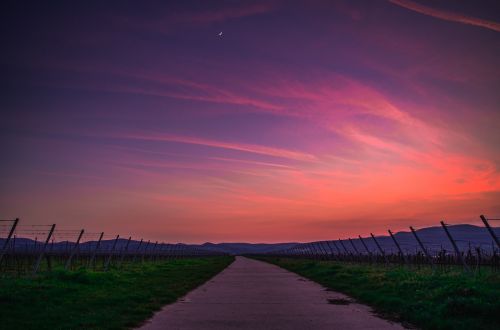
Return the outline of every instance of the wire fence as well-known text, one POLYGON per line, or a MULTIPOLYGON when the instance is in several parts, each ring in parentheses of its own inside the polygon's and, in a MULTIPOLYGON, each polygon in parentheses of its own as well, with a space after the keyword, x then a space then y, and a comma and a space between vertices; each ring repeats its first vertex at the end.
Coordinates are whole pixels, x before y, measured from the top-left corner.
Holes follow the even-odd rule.
POLYGON ((273 257, 302 258, 320 260, 333 260, 343 262, 395 265, 419 266, 429 266, 434 269, 447 270, 455 270, 459 267, 466 272, 480 272, 483 266, 496 271, 500 270, 500 245, 498 237, 500 232, 500 228, 492 226, 492 222, 500 220, 500 218, 491 218, 481 215, 480 219, 485 227, 477 227, 466 224, 449 226, 441 220, 439 229, 435 227, 418 230, 410 226, 410 232, 400 232, 396 234, 388 229, 388 236, 375 236, 371 232, 369 236, 360 236, 353 238, 311 242, 298 244, 287 249, 260 254, 273 257))
POLYGON ((178 243, 174 244, 141 239, 133 240, 131 236, 125 237, 95 232, 86 232, 85 230, 65 229, 58 228, 56 224, 46 225, 41 224, 31 225, 25 225, 20 223, 19 219, 1 219, 0 224, 0 274, 31 275, 56 269, 74 270, 83 268, 98 271, 107 271, 112 268, 121 269, 130 264, 143 264, 149 262, 157 262, 172 259, 199 257, 207 257, 225 255, 226 253, 206 248, 178 243))

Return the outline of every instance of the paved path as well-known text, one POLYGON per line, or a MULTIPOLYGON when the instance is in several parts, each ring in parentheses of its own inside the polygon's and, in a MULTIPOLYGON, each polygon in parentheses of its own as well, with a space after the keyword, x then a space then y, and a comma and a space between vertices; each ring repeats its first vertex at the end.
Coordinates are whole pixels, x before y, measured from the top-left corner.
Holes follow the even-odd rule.
POLYGON ((276 266, 242 257, 238 257, 229 267, 209 281, 175 303, 166 306, 143 325, 140 329, 201 330, 250 329, 254 330, 287 329, 314 330, 331 329, 404 329, 399 325, 379 318, 371 313, 369 307, 355 303, 345 305, 331 304, 328 299, 349 298, 341 294, 327 290, 322 286, 276 266))

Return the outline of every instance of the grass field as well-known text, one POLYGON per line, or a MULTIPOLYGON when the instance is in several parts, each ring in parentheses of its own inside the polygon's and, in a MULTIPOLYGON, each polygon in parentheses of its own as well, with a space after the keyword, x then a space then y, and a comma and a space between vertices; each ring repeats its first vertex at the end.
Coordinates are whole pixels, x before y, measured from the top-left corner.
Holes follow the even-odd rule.
POLYGON ((94 272, 85 270, 68 272, 61 270, 43 274, 34 279, 6 277, 0 278, 0 329, 123 329, 139 324, 162 306, 172 302, 206 281, 222 270, 233 261, 233 257, 212 257, 210 258, 183 259, 154 263, 128 265, 126 269, 118 271, 114 270, 107 272, 94 272))
POLYGON ((385 266, 338 263, 330 261, 316 261, 300 259, 272 258, 259 258, 301 275, 334 290, 347 294, 361 302, 371 305, 380 313, 387 317, 412 324, 420 328, 427 329, 500 329, 500 274, 486 271, 479 275, 466 275, 459 271, 442 273, 438 272, 433 273, 430 268, 416 269, 411 270, 399 267, 388 268, 385 266))

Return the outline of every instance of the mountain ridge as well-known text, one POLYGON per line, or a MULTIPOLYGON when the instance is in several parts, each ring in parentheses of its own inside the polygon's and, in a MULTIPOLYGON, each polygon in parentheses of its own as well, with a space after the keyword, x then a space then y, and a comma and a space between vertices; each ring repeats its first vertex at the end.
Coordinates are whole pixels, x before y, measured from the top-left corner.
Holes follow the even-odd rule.
MULTIPOLYGON (((187 247, 220 252, 236 255, 243 254, 253 254, 270 253, 288 249, 299 244, 307 244, 298 242, 266 243, 226 242, 218 243, 206 242, 201 244, 165 243, 162 247, 172 251, 181 247, 187 247)), ((469 246, 474 247, 478 246, 485 250, 493 250, 493 240, 486 228, 468 224, 451 225, 447 227, 460 249, 465 251, 469 246)), ((416 233, 429 250, 437 250, 441 249, 452 250, 452 246, 442 227, 438 226, 419 228, 416 233)), ((411 231, 398 231, 394 236, 404 251, 410 252, 420 249, 411 231)), ((342 241, 348 251, 355 252, 355 247, 360 251, 364 251, 363 241, 370 251, 376 251, 377 247, 372 237, 365 236, 362 243, 359 238, 352 238, 352 243, 346 237, 342 241)), ((390 236, 386 235, 375 235, 377 240, 385 251, 394 252, 396 247, 390 236)), ((18 237, 11 240, 10 244, 15 244, 15 249, 32 248, 35 243, 34 239, 18 237)), ((135 240, 131 240, 129 244, 129 251, 134 251, 140 248, 144 249, 147 245, 152 250, 155 243, 135 240)), ((50 249, 61 250, 74 242, 60 241, 50 245, 50 249)), ((80 243, 80 250, 91 249, 96 247, 97 241, 87 241, 80 243)), ((110 250, 114 243, 115 239, 101 240, 100 247, 105 250, 110 250)), ((125 248, 128 239, 120 238, 115 246, 117 250, 125 248)), ((500 236, 500 227, 492 228, 497 236, 500 236)), ((4 244, 6 238, 0 238, 0 247, 4 244)), ((36 241, 37 246, 44 242, 36 241)))

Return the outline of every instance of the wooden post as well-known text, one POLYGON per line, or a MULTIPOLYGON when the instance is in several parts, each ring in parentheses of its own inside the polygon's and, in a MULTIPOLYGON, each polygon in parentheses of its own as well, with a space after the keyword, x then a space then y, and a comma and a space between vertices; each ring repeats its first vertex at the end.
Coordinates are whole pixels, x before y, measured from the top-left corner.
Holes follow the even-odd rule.
POLYGON ((95 258, 101 243, 102 237, 103 239, 104 232, 101 232, 100 236, 96 244, 96 246, 93 252, 92 253, 91 257, 88 264, 88 267, 91 268, 93 264, 95 258))
MULTIPOLYGON (((47 263, 47 267, 49 271, 52 271, 52 267, 51 256, 53 252, 54 244, 54 238, 52 238, 51 241, 47 247, 45 255, 45 258, 47 263), (50 245, 50 249, 49 247, 50 245)), ((63 259, 64 254, 61 254, 63 255, 59 258, 62 259, 63 259)))
POLYGON ((143 241, 142 237, 141 239, 136 250, 135 254, 134 254, 132 262, 135 262, 137 258, 138 253, 139 255, 140 248, 143 242, 143 241))
POLYGON ((314 253, 311 247, 311 243, 305 243, 306 253, 307 251, 307 256, 309 259, 313 259, 314 257, 314 253))
POLYGON ((334 240, 331 241, 332 244, 335 248, 337 250, 337 254, 340 255, 341 253, 341 251, 334 240))
MULTIPOLYGON (((168 260, 169 258, 169 243, 164 243, 164 246, 162 255, 162 259, 164 260, 168 260)), ((208 254, 209 254, 212 252, 204 251, 208 254)))
POLYGON ((320 241, 319 243, 321 246, 325 254, 325 258, 326 260, 330 259, 330 256, 329 249, 327 249, 325 241, 320 241))
POLYGON ((314 254, 312 249, 311 247, 311 243, 307 243, 305 244, 308 257, 308 258, 312 259, 314 258, 314 254))
POLYGON ((124 258, 125 258, 125 254, 128 253, 128 248, 131 240, 131 236, 129 236, 129 240, 128 238, 125 248, 121 251, 121 255, 117 266, 120 267, 123 262, 124 258))
POLYGON ((459 249, 449 231, 447 227, 444 222, 445 221, 440 221, 440 223, 442 226, 454 249, 456 253, 457 257, 461 262, 463 266, 464 270, 465 270, 468 272, 472 271, 470 269, 463 258, 459 249))
POLYGON ((173 259, 177 259, 178 255, 178 244, 176 243, 172 243, 172 255, 173 259))
MULTIPOLYGON (((301 254, 301 253, 299 245, 296 245, 291 248, 293 252, 295 257, 299 258, 301 254)), ((203 250, 202 251, 203 253, 203 250)))
POLYGON ((157 254, 155 256, 155 261, 161 260, 162 259, 162 255, 165 243, 164 245, 164 243, 160 243, 160 244, 157 254))
POLYGON ((16 228, 19 221, 19 220, 17 217, 14 221, 12 226, 9 232, 8 236, 5 241, 1 252, 0 253, 0 266, 2 262, 2 260, 7 250, 9 242, 16 228))
POLYGON ((49 271, 52 271, 52 264, 50 256, 51 252, 50 250, 45 256, 47 264, 47 267, 49 271))
POLYGON ((316 243, 318 247, 318 250, 320 254, 320 259, 323 259, 324 256, 326 259, 326 250, 324 250, 323 245, 322 247, 321 241, 320 241, 316 242, 316 243))
POLYGON ((360 257, 360 254, 358 250, 354 244, 351 238, 348 238, 348 239, 350 242, 352 246, 358 257, 360 257))
POLYGON ((368 248, 362 237, 359 235, 358 234, 359 239, 364 247, 364 248, 369 255, 371 255, 371 251, 368 248))
POLYGON ((170 259, 171 253, 171 245, 170 243, 166 243, 166 245, 164 253, 164 259, 170 259))
POLYGON ((324 247, 321 241, 318 241, 317 243, 319 251, 320 251, 320 258, 322 259, 326 259, 327 257, 327 252, 325 248, 324 250, 324 247))
POLYGON ((311 245, 313 249, 314 253, 314 258, 317 259, 315 258, 320 258, 320 252, 318 252, 318 250, 314 241, 313 243, 312 241, 311 245))
POLYGON ((308 243, 306 243, 302 245, 302 246, 304 250, 304 252, 306 256, 306 258, 310 258, 309 259, 313 257, 312 254, 312 253, 309 247, 310 244, 308 243))
POLYGON ((344 242, 341 242, 343 241, 339 238, 340 245, 342 245, 342 247, 344 250, 346 254, 347 255, 351 255, 351 254, 346 248, 344 244, 344 242))
POLYGON ((157 240, 153 246, 153 248, 150 255, 150 261, 154 260, 153 259, 155 250, 158 244, 158 242, 157 240))
POLYGON ((112 247, 112 248, 104 266, 104 271, 107 271, 108 269, 113 255, 118 241, 119 239, 119 235, 117 235, 112 247))
POLYGON ((148 247, 150 243, 150 240, 148 240, 145 247, 143 252, 142 253, 141 262, 144 262, 145 255, 148 247))
POLYGON ((413 227, 411 226, 409 227, 418 243, 420 247, 424 253, 428 261, 433 268, 434 268, 434 262, 433 262, 431 257, 427 250, 424 246, 417 234, 413 227))
POLYGON ((342 257, 342 253, 340 249, 336 243, 337 242, 333 240, 331 241, 333 245, 336 249, 338 253, 338 257, 340 261, 341 260, 343 259, 342 257))
POLYGON ((188 254, 188 250, 186 246, 184 244, 180 243, 179 242, 179 246, 180 252, 182 256, 182 258, 186 258, 188 254))
POLYGON ((374 233, 370 233, 370 234, 376 245, 378 249, 384 258, 385 262, 388 264, 389 262, 385 254, 385 252, 381 247, 377 240, 373 234, 374 233))
POLYGON ((34 265, 33 270, 33 275, 37 275, 36 274, 38 271, 41 261, 43 258, 45 250, 50 241, 50 239, 54 231, 56 225, 54 224, 53 223, 49 232, 45 242, 39 255, 34 265))
MULTIPOLYGON (((328 255, 329 257, 330 255, 332 259, 335 258, 333 250, 331 248, 327 242, 328 241, 323 241, 323 244, 327 247, 329 252, 328 255)), ((327 258, 330 259, 330 257, 327 258)), ((326 248, 325 249, 326 251, 326 248)))
POLYGON ((388 232, 390 235, 390 236, 397 247, 402 257, 405 264, 409 263, 408 262, 406 256, 403 252, 399 244, 395 238, 395 237, 391 231, 392 230, 388 230, 388 232))
POLYGON ((82 229, 77 239, 76 243, 71 252, 65 265, 65 269, 68 270, 70 267, 72 259, 77 250, 82 236, 83 236, 84 230, 82 229))
POLYGON ((301 244, 301 247, 303 251, 303 255, 304 254, 306 259, 309 258, 311 258, 311 254, 308 246, 308 243, 303 243, 305 244, 301 244))
POLYGON ((489 223, 487 219, 484 215, 480 215, 480 217, 485 226, 495 242, 498 248, 500 248, 500 243, 498 238, 493 230, 489 224, 489 223))
POLYGON ((333 255, 336 259, 341 260, 338 257, 338 256, 340 253, 340 251, 336 245, 334 245, 337 251, 337 256, 335 256, 335 254, 332 248, 331 249, 331 245, 329 241, 326 241, 326 243, 329 247, 332 252, 332 257, 333 255))
MULTIPOLYGON (((12 253, 15 260, 17 260, 19 259, 15 257, 16 255, 16 235, 14 234, 12 238, 12 253)), ((1 267, 1 263, 0 261, 0 265, 1 267)))

